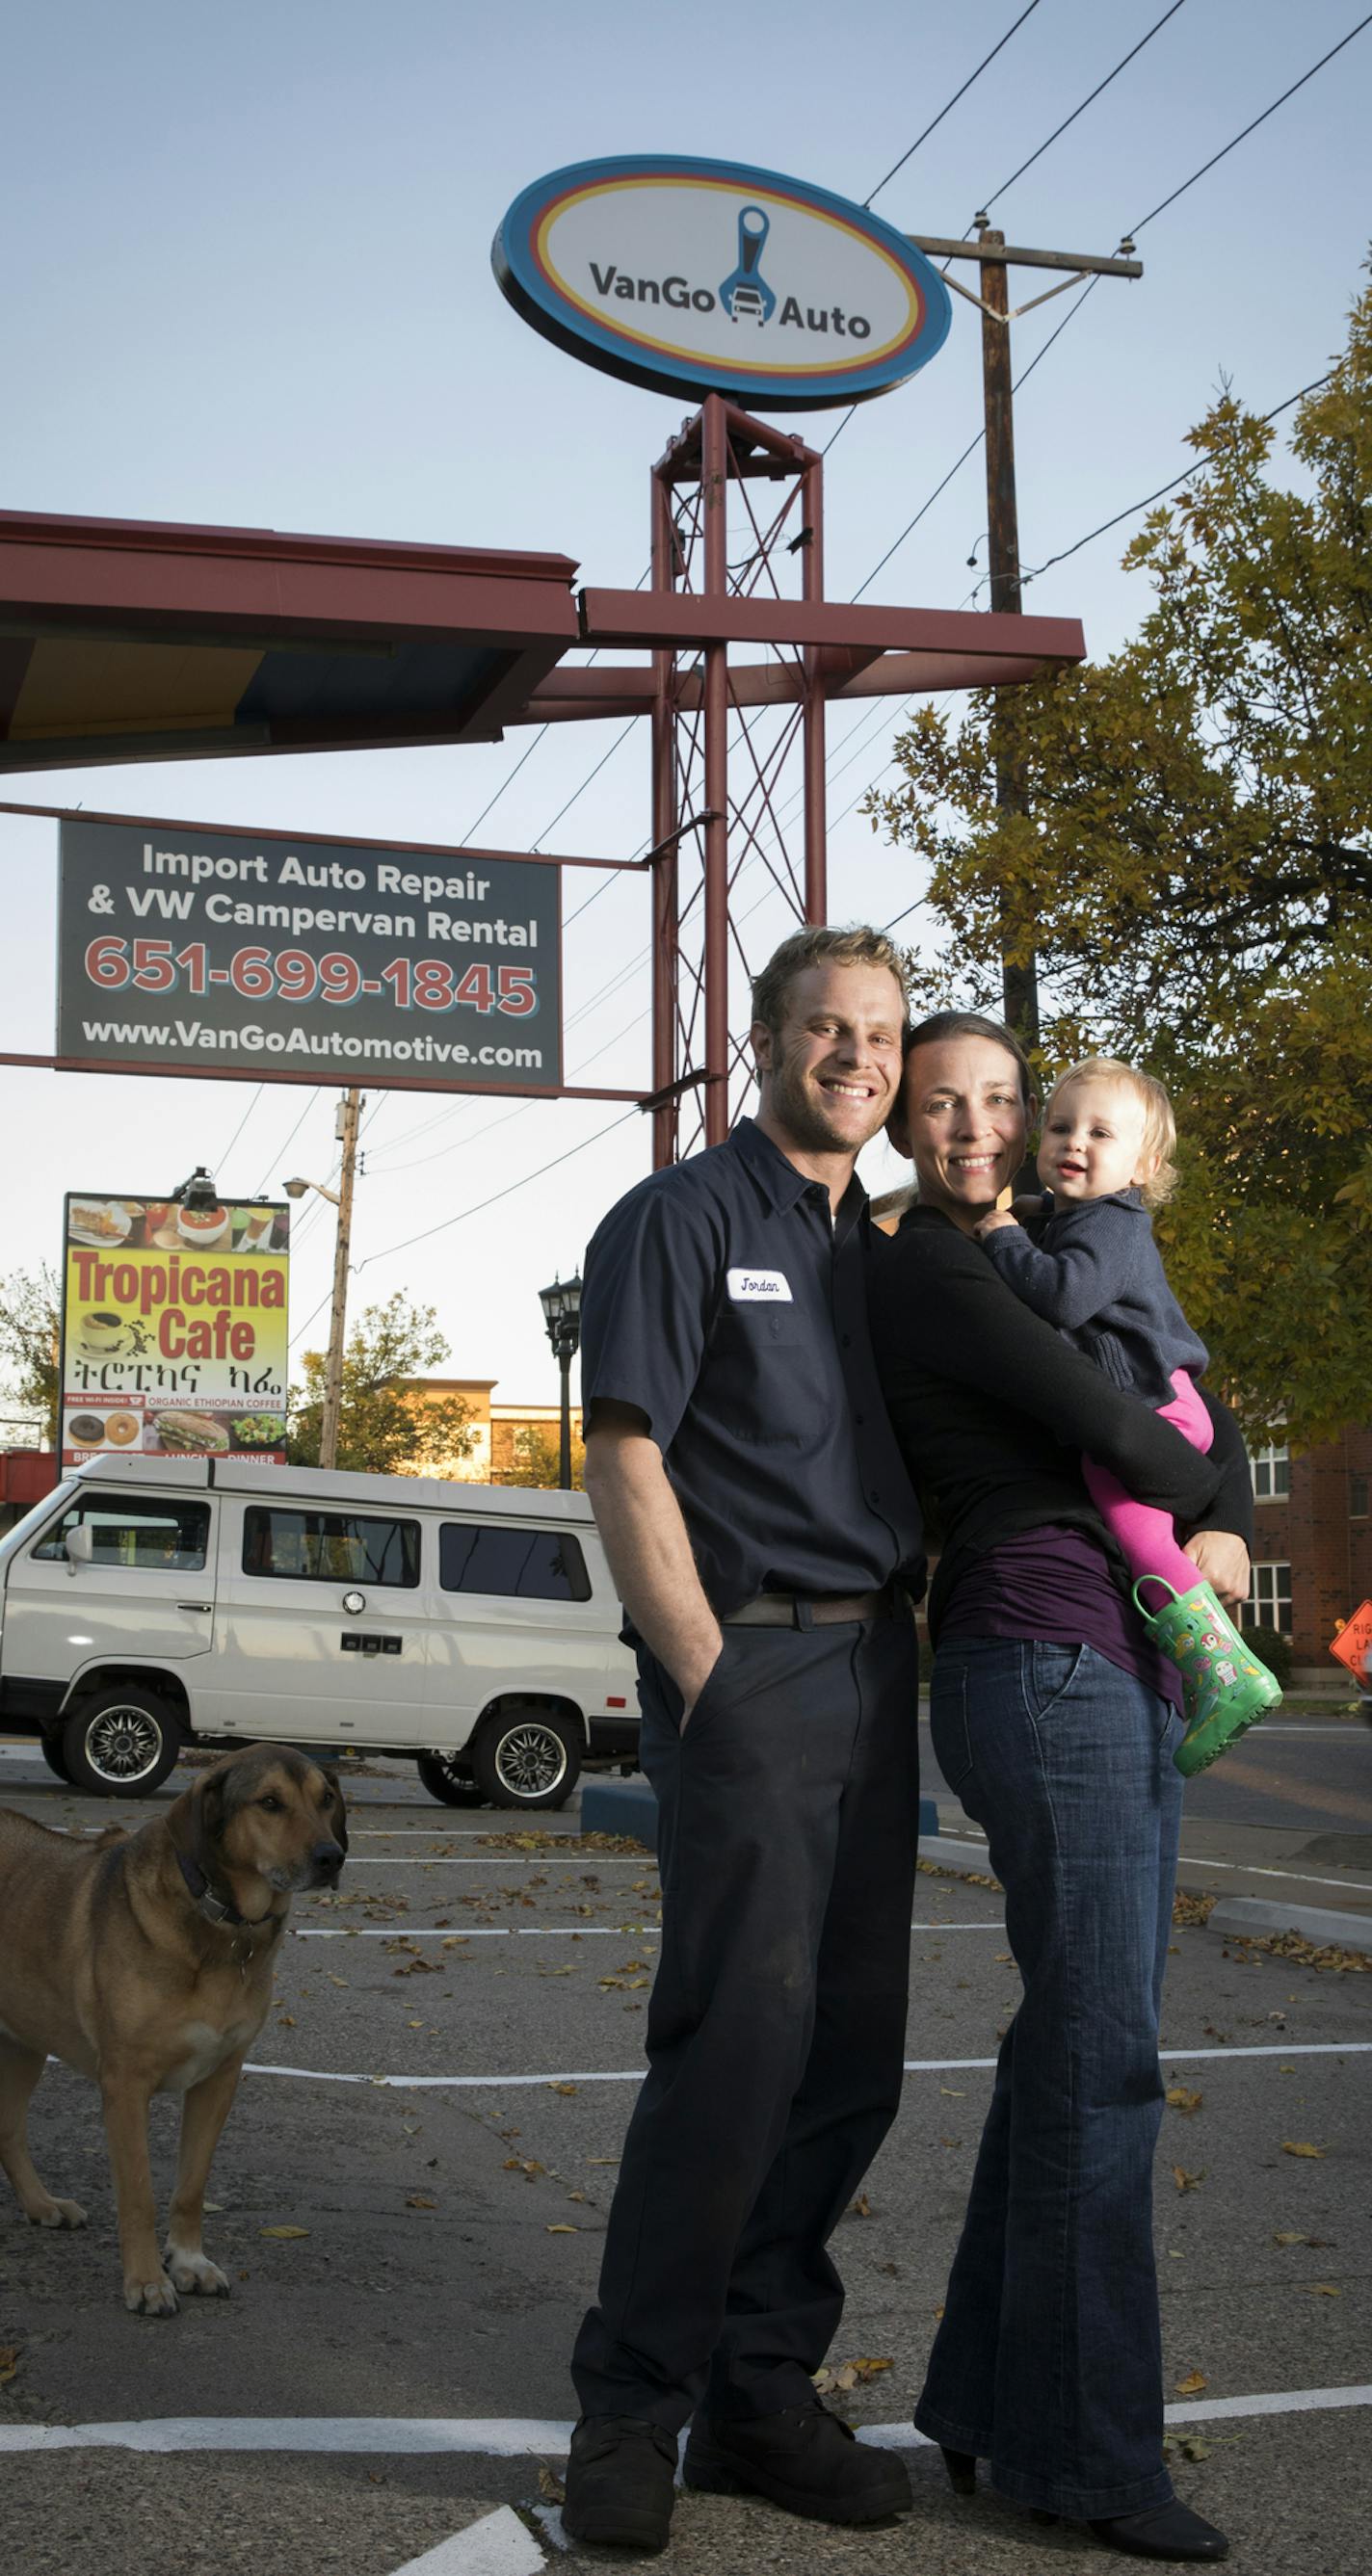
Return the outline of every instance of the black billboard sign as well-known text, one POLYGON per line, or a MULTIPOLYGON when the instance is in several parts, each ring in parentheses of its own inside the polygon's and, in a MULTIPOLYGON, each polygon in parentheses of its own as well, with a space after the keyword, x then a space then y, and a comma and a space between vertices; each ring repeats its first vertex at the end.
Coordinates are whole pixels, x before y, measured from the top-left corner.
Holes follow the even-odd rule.
POLYGON ((86 1069, 303 1078, 316 1082, 534 1093, 561 1087, 560 870, 547 863, 211 829, 182 823, 91 821, 76 817, 61 822, 57 1056, 86 1069))

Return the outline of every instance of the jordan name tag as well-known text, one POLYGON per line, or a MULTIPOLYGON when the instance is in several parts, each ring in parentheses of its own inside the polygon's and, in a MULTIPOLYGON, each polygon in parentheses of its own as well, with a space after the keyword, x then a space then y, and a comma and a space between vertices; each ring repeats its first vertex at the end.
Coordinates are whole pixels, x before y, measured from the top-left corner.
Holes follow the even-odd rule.
POLYGON ((731 1302, 792 1303, 791 1288, 784 1274, 772 1271, 731 1268, 726 1273, 727 1292, 731 1302))

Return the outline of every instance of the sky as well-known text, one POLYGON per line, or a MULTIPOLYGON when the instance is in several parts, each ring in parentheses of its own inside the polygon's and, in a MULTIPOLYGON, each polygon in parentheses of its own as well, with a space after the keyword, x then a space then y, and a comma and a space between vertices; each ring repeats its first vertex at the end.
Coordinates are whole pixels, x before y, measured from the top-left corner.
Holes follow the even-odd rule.
MULTIPOLYGON (((7 240, 0 507, 566 552, 591 584, 631 587, 647 564, 648 471, 688 406, 600 375, 535 335, 501 298, 489 265, 491 235, 521 187, 568 162, 637 150, 748 160, 865 201, 903 231, 958 236, 985 204, 1015 243, 1105 254, 1139 225, 1142 282, 1102 281, 1025 384, 1015 411, 1022 559, 1039 566, 1183 470, 1185 433, 1225 383, 1263 412, 1326 371, 1368 253, 1364 160, 1372 85, 1372 26, 1173 207, 1142 219, 1359 22, 1357 0, 1184 0, 1101 96, 1002 194, 1002 184, 1164 14, 1165 0, 1044 0, 889 184, 878 185, 1017 16, 1023 0, 957 13, 887 0, 750 13, 710 0, 685 13, 631 0, 474 9, 469 0, 240 0, 228 17, 149 1, 51 0, 10 27, 1 205, 7 240)), ((349 1311, 402 1291, 437 1309, 455 1375, 497 1381, 498 1401, 554 1401, 557 1381, 536 1291, 577 1266, 600 1214, 650 1167, 648 1121, 608 1105, 368 1092, 349 1311)), ((649 838, 648 730, 596 723, 488 746, 25 773, 13 798, 281 830, 630 856, 649 838)), ((163 1193, 203 1161, 231 1196, 334 1173, 336 1092, 4 1070, 0 1276, 56 1257, 66 1187, 163 1193)), ((908 385, 856 411, 826 467, 827 591, 851 598, 981 425, 979 317, 957 299, 947 345, 908 385)), ((648 1087, 646 880, 565 872, 566 946, 567 1079, 648 1087)), ((869 783, 890 785, 895 706, 830 714, 830 917, 888 922, 920 897, 913 857, 884 846, 858 808, 869 783)), ((0 1021, 7 1050, 53 1047, 56 825, 0 815, 0 1021)), ((974 453, 863 592, 865 600, 923 606, 983 605, 985 485, 974 453)), ((1034 579, 1025 608, 1081 618, 1094 657, 1118 647, 1147 611, 1146 584, 1119 567, 1134 519, 1034 579)), ((291 1313, 298 1348, 321 1346, 332 1262, 332 1212, 317 1198, 300 1228, 291 1313)), ((1077 300, 1068 294, 1014 326, 1015 371, 1024 371, 1077 300)), ((759 957, 790 924, 763 901, 747 933, 759 957)), ((861 1165, 874 1191, 903 1176, 882 1142, 861 1165)), ((784 424, 822 445, 841 415, 817 413, 784 424)), ((1015 271, 1013 303, 1052 281, 1015 271)))

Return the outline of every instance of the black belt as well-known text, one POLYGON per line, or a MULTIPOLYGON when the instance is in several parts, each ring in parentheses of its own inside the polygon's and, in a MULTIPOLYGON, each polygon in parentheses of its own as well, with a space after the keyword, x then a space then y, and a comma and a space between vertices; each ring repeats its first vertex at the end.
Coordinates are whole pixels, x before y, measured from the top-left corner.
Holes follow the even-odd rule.
POLYGON ((803 1597, 780 1593, 764 1593, 721 1616, 721 1625, 772 1626, 804 1630, 814 1626, 862 1622, 898 1615, 898 1598, 894 1584, 889 1583, 880 1590, 851 1595, 827 1595, 803 1597))

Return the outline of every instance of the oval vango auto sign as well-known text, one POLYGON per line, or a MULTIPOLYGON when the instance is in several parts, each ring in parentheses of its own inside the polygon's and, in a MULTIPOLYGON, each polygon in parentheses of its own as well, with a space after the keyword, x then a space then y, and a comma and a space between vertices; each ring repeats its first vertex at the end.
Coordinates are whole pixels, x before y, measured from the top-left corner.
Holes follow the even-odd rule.
POLYGON ((551 174, 520 192, 492 246, 493 265, 504 293, 531 325, 572 354, 630 381, 692 397, 722 391, 761 409, 809 409, 873 397, 905 379, 937 352, 949 330, 950 298, 941 276, 906 238, 863 208, 800 181, 742 164, 637 155, 581 164, 551 174))

